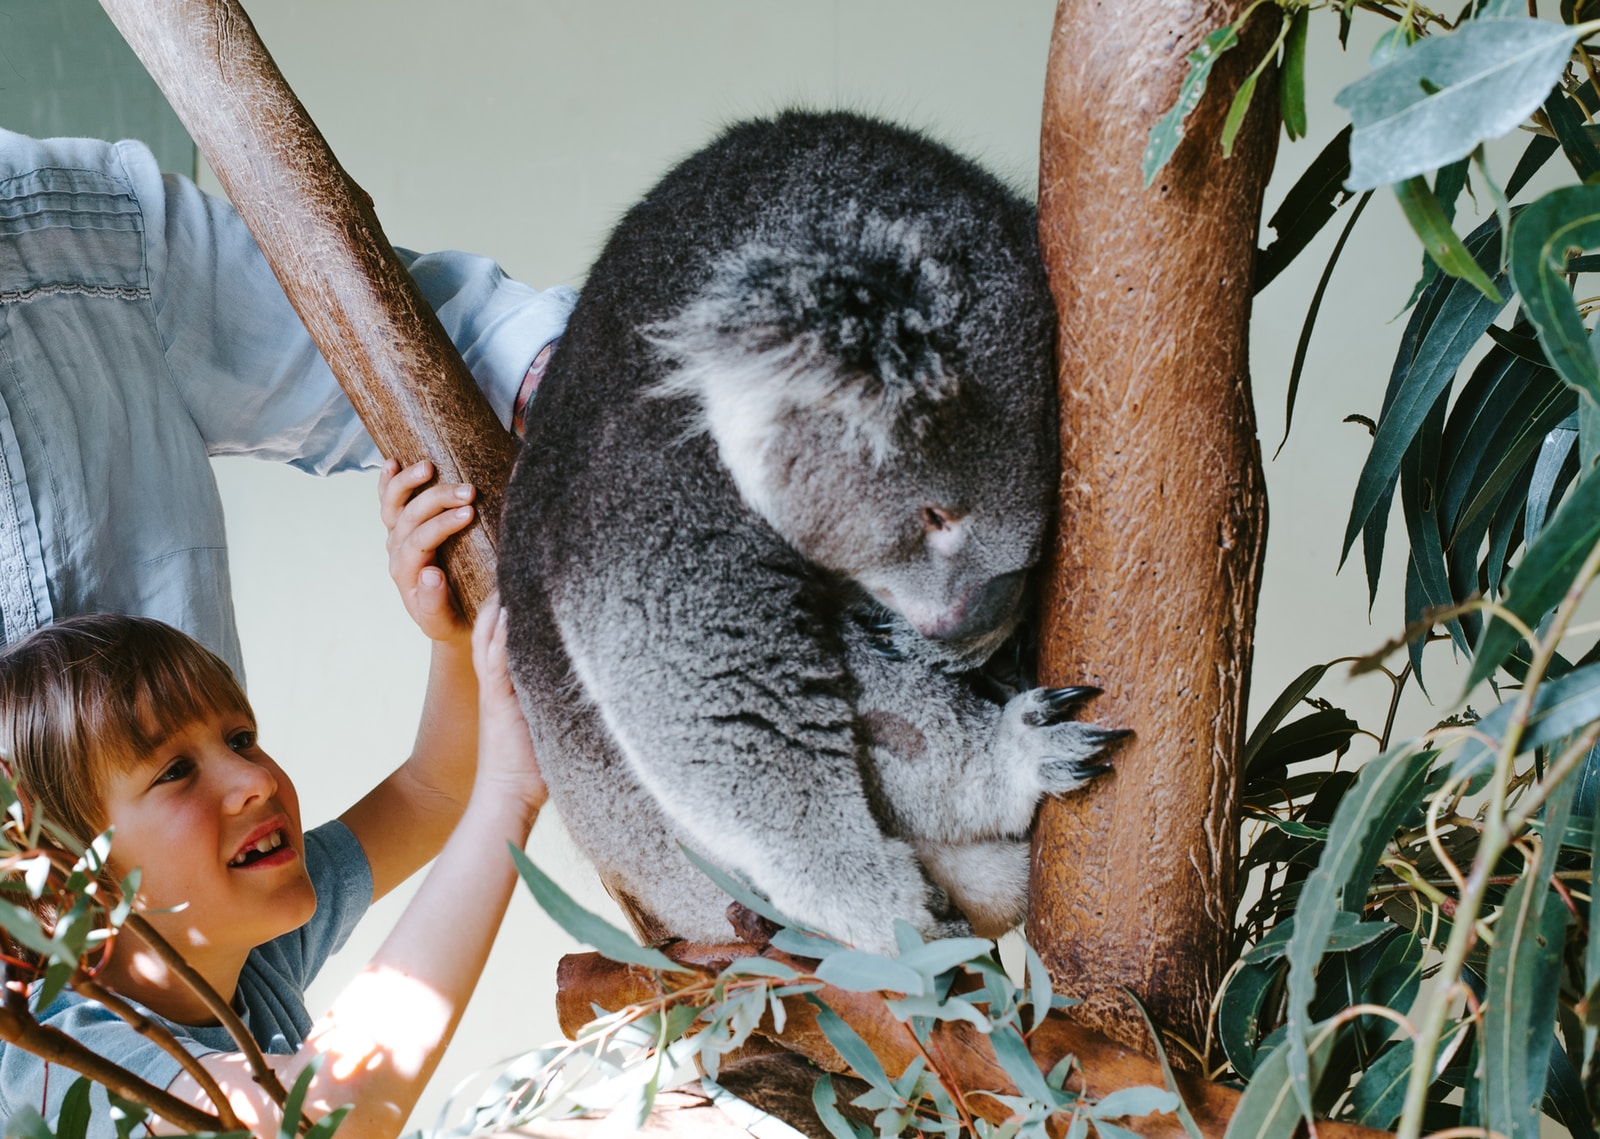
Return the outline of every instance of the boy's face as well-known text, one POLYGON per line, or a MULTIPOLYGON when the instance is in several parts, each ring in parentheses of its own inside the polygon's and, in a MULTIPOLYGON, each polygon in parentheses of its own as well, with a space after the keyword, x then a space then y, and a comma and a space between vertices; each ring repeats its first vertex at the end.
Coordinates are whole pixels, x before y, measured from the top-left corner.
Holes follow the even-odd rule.
POLYGON ((109 863, 119 877, 135 867, 142 868, 139 894, 149 911, 184 906, 174 913, 146 913, 150 923, 198 966, 207 957, 225 961, 304 924, 312 915, 317 900, 306 872, 298 800, 291 780, 257 744, 252 717, 241 711, 213 712, 179 730, 133 768, 110 774, 105 793, 106 820, 115 829, 109 863))

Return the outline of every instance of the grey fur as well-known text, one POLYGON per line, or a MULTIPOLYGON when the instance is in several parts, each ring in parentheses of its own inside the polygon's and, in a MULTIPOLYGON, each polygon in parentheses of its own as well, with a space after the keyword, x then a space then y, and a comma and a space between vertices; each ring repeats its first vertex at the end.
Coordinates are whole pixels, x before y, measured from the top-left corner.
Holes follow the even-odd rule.
POLYGON ((1025 575, 1040 557, 1055 480, 1053 310, 1038 259, 1032 208, 978 168, 919 136, 856 116, 793 114, 737 126, 672 172, 622 220, 594 267, 541 390, 506 501, 500 567, 516 679, 556 806, 643 936, 727 940, 726 897, 679 855, 680 842, 748 880, 791 917, 873 950, 892 950, 897 917, 932 935, 972 927, 994 934, 1019 920, 1026 895, 1026 834, 1040 796, 1081 786, 1107 733, 1064 718, 1070 701, 1025 691, 1003 705, 983 698, 956 670, 983 662, 1019 623, 1025 575))

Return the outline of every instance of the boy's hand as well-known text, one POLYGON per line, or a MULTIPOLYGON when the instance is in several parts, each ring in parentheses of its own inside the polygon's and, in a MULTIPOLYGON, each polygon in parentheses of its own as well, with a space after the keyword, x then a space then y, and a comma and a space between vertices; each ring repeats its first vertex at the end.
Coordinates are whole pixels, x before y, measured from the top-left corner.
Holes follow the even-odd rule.
POLYGON ((478 787, 492 784, 523 796, 526 804, 536 810, 544 804, 548 794, 533 751, 529 731, 509 676, 506 650, 507 628, 506 615, 496 591, 483 601, 472 636, 473 659, 479 682, 479 740, 478 787))
POLYGON ((381 516, 388 533, 389 572, 413 621, 429 638, 439 642, 466 638, 470 629, 455 604, 442 570, 434 563, 437 550, 446 539, 466 528, 473 520, 475 488, 468 484, 439 484, 417 491, 435 475, 432 464, 425 460, 402 470, 393 459, 385 463, 379 477, 381 516))

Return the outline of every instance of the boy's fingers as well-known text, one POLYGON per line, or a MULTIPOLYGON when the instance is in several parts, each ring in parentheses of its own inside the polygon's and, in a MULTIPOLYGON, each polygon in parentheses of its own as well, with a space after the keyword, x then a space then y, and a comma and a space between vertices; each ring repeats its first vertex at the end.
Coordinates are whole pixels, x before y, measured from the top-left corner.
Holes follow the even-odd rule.
POLYGON ((398 469, 386 478, 380 475, 380 499, 382 518, 386 527, 392 528, 396 523, 412 492, 432 478, 435 472, 430 462, 424 460, 403 469, 398 469))
POLYGON ((396 556, 428 561, 443 542, 469 525, 475 514, 475 508, 469 504, 433 516, 418 524, 405 538, 396 552, 396 556))

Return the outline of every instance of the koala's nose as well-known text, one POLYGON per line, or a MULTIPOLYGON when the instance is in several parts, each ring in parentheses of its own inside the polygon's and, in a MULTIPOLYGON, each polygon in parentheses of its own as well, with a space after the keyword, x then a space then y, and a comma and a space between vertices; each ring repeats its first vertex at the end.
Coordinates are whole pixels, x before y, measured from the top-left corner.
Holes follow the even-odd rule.
POLYGON ((995 577, 974 588, 953 607, 925 627, 915 621, 919 632, 933 640, 964 640, 983 636, 1006 624, 1016 612, 1022 600, 1027 574, 1019 571, 995 577))

